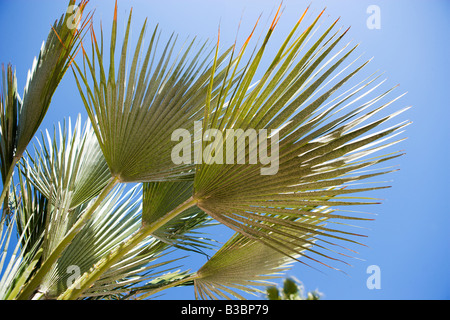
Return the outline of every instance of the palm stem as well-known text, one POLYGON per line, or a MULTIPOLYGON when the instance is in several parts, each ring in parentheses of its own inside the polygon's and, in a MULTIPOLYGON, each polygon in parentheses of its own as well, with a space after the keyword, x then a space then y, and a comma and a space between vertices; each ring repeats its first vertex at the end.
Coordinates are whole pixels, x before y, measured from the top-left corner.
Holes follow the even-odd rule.
POLYGON ((14 172, 15 166, 17 162, 20 158, 14 157, 6 177, 4 183, 2 192, 0 198, 0 209, 4 208, 3 207, 3 203, 7 193, 9 190, 10 185, 12 178, 14 172))
POLYGON ((38 271, 19 296, 19 299, 28 299, 31 295, 38 287, 45 276, 66 248, 72 241, 78 233, 89 220, 94 212, 109 193, 120 180, 116 177, 112 177, 108 184, 104 188, 93 204, 84 212, 57 246, 46 259, 38 271))
POLYGON ((167 285, 157 288, 146 293, 139 297, 139 299, 143 299, 142 300, 150 296, 162 291, 176 286, 181 285, 186 282, 195 280, 199 278, 199 274, 195 273, 190 276, 186 278, 181 279, 174 281, 171 283, 167 285))
POLYGON ((186 210, 196 205, 197 201, 192 196, 190 198, 171 211, 152 223, 148 224, 143 224, 139 230, 125 242, 116 248, 109 254, 94 265, 93 270, 84 274, 84 275, 62 294, 58 298, 58 300, 71 300, 76 299, 102 275, 107 270, 116 263, 132 249, 137 246, 155 231, 186 210))

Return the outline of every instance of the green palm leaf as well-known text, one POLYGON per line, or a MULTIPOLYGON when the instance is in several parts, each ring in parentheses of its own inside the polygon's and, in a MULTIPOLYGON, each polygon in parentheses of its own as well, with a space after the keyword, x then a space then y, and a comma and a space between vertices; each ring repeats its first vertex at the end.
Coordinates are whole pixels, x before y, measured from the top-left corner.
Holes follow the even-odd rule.
MULTIPOLYGON (((199 269, 194 277, 194 281, 196 298, 207 299, 212 299, 223 298, 227 299, 234 298, 244 299, 237 291, 242 291, 253 294, 264 292, 256 287, 265 286, 272 284, 270 280, 282 276, 284 272, 288 270, 293 260, 277 251, 257 241, 252 240, 237 233, 227 242, 223 246, 218 252, 199 269)), ((305 248, 297 248, 301 251, 305 248)))
MULTIPOLYGON (((34 135, 43 119, 50 104, 53 95, 57 87, 72 61, 81 43, 82 33, 88 19, 83 22, 79 29, 75 28, 69 28, 70 24, 69 21, 76 12, 67 12, 59 21, 55 23, 50 32, 47 39, 43 44, 38 58, 34 60, 32 69, 28 72, 28 77, 23 96, 23 102, 19 113, 16 154, 21 155, 34 135)), ((88 1, 82 1, 78 8, 82 14, 88 1)), ((75 0, 70 0, 68 7, 75 6, 75 0)))
MULTIPOLYGON (((74 272, 79 272, 79 276, 86 272, 107 253, 117 247, 131 235, 139 229, 140 225, 141 206, 140 187, 135 187, 123 195, 124 188, 115 188, 104 200, 102 204, 94 213, 91 220, 78 234, 43 279, 34 298, 55 299, 78 279, 74 276, 74 272)), ((83 297, 97 297, 130 292, 137 289, 138 283, 146 283, 149 279, 153 279, 161 273, 171 269, 156 270, 176 260, 160 260, 168 246, 154 238, 147 238, 138 246, 131 251, 105 273, 84 293, 83 297)), ((84 204, 75 209, 72 215, 79 216, 88 204, 84 204)), ((56 209, 50 212, 52 216, 58 213, 56 209)))
MULTIPOLYGON (((24 158, 21 164, 22 170, 26 174, 27 182, 31 182, 50 202, 50 214, 41 215, 37 217, 45 230, 45 235, 43 245, 43 260, 48 259, 77 220, 85 207, 79 208, 78 207, 97 196, 106 185, 110 178, 109 169, 104 159, 93 131, 88 120, 83 129, 81 123, 81 119, 79 116, 72 132, 72 125, 70 120, 62 125, 58 124, 58 131, 55 127, 52 139, 49 133, 43 134, 39 149, 35 147, 35 158, 24 158)), ((46 268, 50 271, 51 265, 49 261, 46 268)))
MULTIPOLYGON (((338 69, 358 46, 346 50, 348 44, 332 55, 346 33, 334 32, 335 22, 315 41, 307 38, 318 19, 294 40, 290 39, 299 24, 295 26, 259 82, 251 89, 253 79, 277 21, 276 17, 262 44, 235 85, 224 81, 218 100, 224 102, 210 107, 216 116, 203 119, 203 130, 218 129, 223 133, 223 138, 212 137, 217 131, 204 132, 203 151, 204 161, 196 167, 193 197, 199 207, 215 219, 246 236, 263 243, 278 252, 291 256, 298 254, 313 259, 298 249, 308 242, 297 234, 309 233, 312 241, 318 238, 328 238, 329 243, 322 248, 326 250, 338 241, 354 242, 350 237, 358 234, 309 223, 309 218, 322 217, 333 223, 339 220, 366 220, 367 218, 334 213, 341 206, 361 205, 375 203, 368 198, 352 196, 356 193, 385 188, 384 186, 351 188, 351 183, 384 174, 393 170, 381 170, 364 174, 359 171, 399 156, 399 153, 368 159, 367 156, 400 141, 388 142, 408 123, 403 123, 373 132, 377 128, 404 110, 370 122, 368 121, 396 100, 388 101, 380 106, 376 106, 391 90, 361 104, 357 105, 373 88, 374 79, 370 78, 339 95, 335 94, 366 65, 367 61, 352 69, 355 60, 346 65, 342 71, 338 69), (219 162, 221 156, 234 147, 236 151, 228 162, 219 162), (269 156, 260 153, 269 149, 276 164, 262 162, 269 156), (258 129, 248 143, 244 141, 247 129, 258 129), (245 142, 245 149, 239 149, 236 145, 240 138, 245 142), (323 206, 331 207, 333 210, 310 212, 323 206), (259 157, 260 163, 250 161, 255 154, 259 157), (313 42, 310 47, 305 48, 304 41, 313 42), (244 158, 247 164, 240 164, 244 158)), ((318 256, 335 259, 318 251, 314 251, 318 256)))
MULTIPOLYGON (((102 205, 98 207, 88 224, 84 227, 67 248, 55 265, 54 269, 40 290, 45 291, 47 295, 61 299, 77 286, 76 281, 68 289, 67 280, 70 276, 67 272, 67 268, 73 265, 79 266, 82 274, 88 275, 91 268, 103 257, 109 252, 121 247, 126 240, 139 230, 141 226, 142 204, 142 199, 138 196, 142 191, 140 186, 135 186, 122 197, 124 188, 116 188, 105 199, 102 205)), ((162 259, 168 250, 173 248, 170 243, 149 235, 124 255, 120 260, 115 263, 92 284, 80 297, 87 298, 113 296, 117 299, 126 299, 136 294, 141 294, 167 285, 183 276, 187 272, 179 272, 171 273, 171 277, 160 275, 177 267, 171 264, 180 259, 162 259)), ((184 226, 183 230, 175 230, 181 236, 191 230, 184 226)), ((78 280, 83 282, 83 276, 78 280)))
MULTIPOLYGON (((9 191, 9 182, 12 176, 15 160, 14 160, 16 141, 16 136, 18 112, 21 101, 17 91, 17 79, 11 65, 8 65, 5 74, 5 67, 2 68, 2 82, 3 84, 2 93, 0 97, 0 114, 1 118, 0 129, 0 160, 2 180, 4 184, 2 192, 2 197, 5 197, 6 201, 8 200, 7 192, 9 191)), ((5 209, 2 215, 2 221, 6 214, 8 206, 5 205, 5 209)))
POLYGON ((23 237, 21 247, 23 254, 27 254, 32 251, 32 248, 39 247, 41 246, 47 222, 48 204, 49 202, 46 197, 42 194, 32 185, 30 180, 24 178, 20 171, 18 172, 19 180, 19 190, 13 189, 14 193, 14 207, 13 209, 16 213, 16 221, 17 233, 23 237))
POLYGON ((11 166, 14 153, 16 135, 18 111, 21 101, 17 91, 17 79, 11 65, 8 65, 5 73, 4 65, 2 69, 2 81, 3 85, 1 98, 0 100, 1 122, 1 149, 0 147, 1 155, 1 162, 2 178, 4 182, 8 173, 6 170, 11 166))
MULTIPOLYGON (((126 75, 130 27, 132 14, 130 13, 120 56, 117 74, 115 64, 117 28, 117 5, 112 29, 109 67, 103 63, 103 40, 99 46, 92 30, 92 55, 84 54, 84 71, 77 67, 78 73, 74 72, 83 101, 93 124, 102 150, 113 176, 122 182, 135 182, 158 181, 170 179, 193 179, 193 165, 175 165, 171 159, 171 135, 174 130, 180 128, 192 129, 193 121, 202 117, 209 84, 209 78, 212 67, 206 66, 211 54, 202 55, 207 51, 206 43, 195 49, 196 41, 191 41, 175 58, 174 53, 177 38, 172 36, 164 46, 160 60, 155 57, 156 50, 160 50, 158 27, 154 29, 145 56, 141 57, 146 23, 142 27, 127 77, 126 75), (81 87, 81 82, 86 86, 86 94, 81 87), (140 59, 143 63, 139 66, 140 59)), ((225 59, 227 52, 219 58, 219 62, 225 59)), ((222 78, 225 72, 220 72, 218 78, 222 78)))
MULTIPOLYGON (((76 267, 80 272, 80 276, 90 268, 108 251, 117 246, 139 228, 140 200, 135 187, 122 197, 123 191, 116 188, 103 202, 101 206, 95 211, 90 221, 79 233, 46 275, 38 290, 48 298, 55 298, 72 284, 67 281, 72 276, 71 267, 76 267)), ((87 203, 76 208, 71 215, 78 217, 89 204, 87 203)), ((52 216, 58 213, 56 209, 53 210, 52 216)))
MULTIPOLYGON (((204 237, 202 233, 194 232, 195 229, 213 225, 212 220, 208 215, 196 207, 192 207, 179 214, 178 216, 168 222, 152 233, 152 235, 160 240, 177 248, 199 252, 201 253, 203 249, 210 248, 211 240, 204 237)), ((168 181, 166 182, 154 182, 144 183, 143 188, 143 214, 142 216, 143 224, 152 224, 160 218, 166 213, 171 211, 192 196, 193 188, 193 181, 168 181)))
MULTIPOLYGON (((103 41, 99 45, 92 30, 92 54, 90 58, 84 49, 84 70, 75 64, 77 72, 74 72, 79 90, 112 176, 109 183, 102 191, 96 202, 83 213, 53 252, 39 276, 40 278, 50 265, 54 263, 56 258, 73 239, 77 232, 89 219, 100 202, 118 182, 137 182, 169 180, 192 180, 194 165, 177 165, 172 162, 170 144, 172 133, 176 128, 184 127, 188 129, 193 127, 193 120, 202 118, 206 97, 212 97, 209 79, 213 67, 206 65, 211 55, 202 56, 206 44, 202 45, 194 54, 194 58, 189 61, 187 55, 193 51, 195 41, 190 42, 181 57, 172 57, 175 41, 169 40, 163 50, 162 58, 155 62, 155 55, 158 45, 157 27, 154 31, 140 69, 138 65, 146 24, 142 28, 132 60, 129 76, 125 77, 127 51, 131 20, 131 11, 129 17, 118 68, 117 80, 114 60, 117 31, 117 4, 116 4, 111 38, 109 71, 106 75, 103 63, 103 41), (87 93, 83 92, 80 82, 84 83, 87 93), (88 70, 93 83, 89 85, 88 70), (164 118, 170 121, 160 121, 164 118)), ((227 56, 227 51, 219 59, 215 59, 214 71, 227 56)), ((226 69, 217 74, 218 79, 225 77, 226 69)), ((30 288, 37 284, 37 280, 30 284, 30 288)), ((145 235, 137 233, 136 238, 145 235)))

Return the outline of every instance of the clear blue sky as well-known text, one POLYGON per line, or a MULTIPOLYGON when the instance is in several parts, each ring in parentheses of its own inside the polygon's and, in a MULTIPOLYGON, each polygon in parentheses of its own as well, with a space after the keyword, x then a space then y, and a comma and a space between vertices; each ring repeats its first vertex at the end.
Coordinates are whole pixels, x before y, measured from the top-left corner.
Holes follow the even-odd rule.
MULTIPOLYGON (((449 230, 450 224, 449 187, 449 130, 450 108, 448 93, 450 89, 449 70, 450 45, 448 38, 450 31, 449 24, 450 1, 442 0, 368 0, 348 0, 316 1, 284 0, 283 5, 285 9, 275 35, 284 36, 302 14, 307 5, 311 3, 311 18, 324 8, 332 20, 341 17, 340 24, 345 27, 352 26, 348 37, 361 45, 358 52, 364 53, 366 58, 374 57, 370 67, 374 71, 378 69, 385 71, 389 86, 400 84, 400 91, 409 93, 397 103, 395 107, 413 106, 402 119, 414 121, 407 129, 407 140, 400 146, 407 154, 395 162, 402 170, 390 176, 392 188, 375 194, 384 200, 383 204, 370 209, 378 214, 375 221, 369 224, 368 238, 363 241, 368 247, 360 247, 358 257, 365 261, 351 260, 353 267, 345 269, 349 276, 330 270, 321 269, 321 273, 297 263, 290 273, 302 281, 308 290, 318 289, 325 294, 324 299, 450 299, 450 251, 449 230), (371 265, 379 265, 381 272, 381 289, 369 290, 366 285, 366 268, 371 265), (365 25, 369 15, 365 10, 371 5, 377 5, 381 10, 381 30, 371 30, 365 25)), ((221 27, 221 40, 224 46, 233 44, 239 22, 242 18, 241 35, 245 37, 262 12, 262 23, 266 25, 280 2, 264 0, 178 0, 152 1, 145 0, 119 1, 119 28, 123 29, 128 12, 133 6, 133 35, 135 39, 140 26, 147 16, 151 25, 158 23, 167 34, 175 30, 182 38, 197 35, 199 39, 216 39, 219 22, 221 27)), ((19 88, 24 88, 27 72, 54 20, 64 12, 68 1, 54 0, 0 0, 0 62, 11 63, 16 67, 19 88)), ((79 112, 87 119, 70 71, 63 80, 54 97, 48 114, 41 128, 52 128, 53 124, 69 116, 74 119, 79 112)), ((95 10, 95 27, 102 19, 105 35, 108 35, 114 4, 112 0, 91 0, 87 8, 95 10)), ((173 288, 163 298, 176 299, 193 297, 193 288, 173 288)), ((204 261, 198 259, 189 266, 194 269, 204 261)))

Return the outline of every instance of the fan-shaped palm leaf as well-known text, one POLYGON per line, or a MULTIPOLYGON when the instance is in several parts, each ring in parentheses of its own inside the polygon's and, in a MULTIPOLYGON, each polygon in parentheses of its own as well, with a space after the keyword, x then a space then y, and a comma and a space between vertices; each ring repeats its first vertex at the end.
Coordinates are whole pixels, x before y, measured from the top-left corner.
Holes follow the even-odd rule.
MULTIPOLYGON (((224 134, 223 139, 216 139, 207 146, 204 141, 204 149, 219 156, 231 147, 238 150, 227 164, 215 163, 216 158, 212 157, 197 166, 194 187, 194 198, 198 206, 214 218, 233 229, 274 249, 287 255, 300 254, 297 250, 305 243, 303 238, 290 241, 299 232, 307 232, 336 240, 347 240, 352 233, 315 225, 295 218, 322 217, 329 219, 362 220, 363 218, 319 212, 312 214, 309 210, 322 206, 336 206, 359 205, 372 203, 365 198, 350 196, 354 193, 378 189, 384 187, 368 187, 350 188, 348 183, 369 178, 388 172, 384 171, 360 175, 357 170, 369 167, 398 156, 398 154, 382 156, 374 159, 357 160, 391 145, 383 138, 395 136, 405 123, 372 133, 370 132, 402 111, 368 123, 366 122, 397 99, 368 111, 366 110, 380 101, 391 90, 368 101, 348 112, 342 111, 366 96, 371 79, 337 97, 333 95, 363 68, 367 62, 344 74, 354 62, 337 72, 339 66, 346 60, 356 47, 344 52, 346 46, 330 57, 331 53, 346 33, 332 32, 335 23, 311 46, 298 62, 294 63, 294 57, 298 57, 311 27, 290 43, 288 38, 257 85, 248 93, 249 87, 276 22, 276 18, 264 41, 246 70, 240 77, 239 86, 224 85, 222 92, 232 91, 232 97, 227 104, 217 104, 215 114, 224 116, 204 118, 203 129, 220 129, 224 134), (243 165, 239 163, 239 159, 250 161, 257 153, 261 163, 243 165), (244 141, 247 129, 258 129, 248 143, 244 141), (269 139, 271 143, 271 156, 274 163, 267 163, 269 139), (236 148, 235 139, 245 143, 245 149, 236 148)), ((225 101, 226 96, 222 96, 217 101, 225 101)))
MULTIPOLYGON (((198 209, 190 208, 183 210, 173 219, 165 219, 161 214, 176 208, 188 198, 192 193, 192 182, 186 181, 169 181, 163 182, 144 183, 143 198, 142 226, 136 231, 134 235, 120 246, 111 250, 111 254, 102 258, 96 265, 94 272, 90 273, 86 273, 86 277, 81 279, 77 283, 78 287, 74 286, 70 288, 59 297, 62 299, 72 299, 78 296, 86 290, 103 274, 108 272, 112 266, 134 250, 136 246, 150 237, 161 239, 161 243, 166 245, 173 244, 177 247, 185 250, 198 251, 204 247, 209 247, 208 242, 198 237, 190 235, 193 229, 207 225, 210 221, 205 214, 201 214, 198 209), (188 217, 195 219, 189 223, 179 223, 188 217), (145 225, 153 226, 150 232, 145 225), (176 242, 179 238, 183 239, 182 243, 176 242), (172 235, 167 233, 172 231, 172 235), (112 254, 113 259, 109 259, 112 254), (194 248, 187 248, 191 246, 194 248)), ((149 284, 148 288, 154 289, 154 286, 149 284)))
POLYGON ((48 202, 47 198, 34 187, 32 185, 30 180, 24 178, 20 171, 18 172, 19 182, 19 188, 14 188, 14 209, 16 213, 16 219, 17 233, 23 236, 21 247, 23 254, 29 253, 32 249, 41 245, 47 222, 48 202))
MULTIPOLYGON (((77 232, 89 219, 98 204, 118 182, 129 182, 192 179, 194 165, 177 165, 172 162, 170 143, 172 132, 177 128, 193 128, 193 120, 202 118, 206 98, 213 97, 209 80, 211 70, 216 70, 227 55, 228 51, 214 61, 214 68, 206 65, 211 55, 201 57, 206 44, 202 45, 190 62, 187 58, 194 45, 194 40, 189 44, 182 56, 171 61, 175 43, 170 39, 163 51, 162 57, 153 68, 158 39, 156 27, 154 31, 140 71, 137 69, 146 23, 141 31, 133 58, 129 78, 125 77, 127 49, 131 20, 131 12, 129 18, 122 49, 116 82, 114 58, 117 28, 117 5, 116 3, 111 40, 109 75, 106 75, 103 63, 103 43, 99 46, 92 30, 92 55, 90 59, 84 50, 84 72, 77 66, 78 73, 74 72, 81 95, 91 120, 101 148, 112 175, 110 182, 104 189, 95 203, 86 211, 56 248, 46 264, 46 268, 55 262, 56 258, 73 239, 77 232), (86 64, 93 82, 92 90, 88 82, 86 64), (84 82, 87 92, 86 96, 81 88, 80 81, 84 82), (99 81, 96 76, 96 59, 99 66, 99 81), (162 117, 170 119, 167 123, 161 121, 162 117)), ((226 69, 217 73, 216 78, 220 80, 226 73, 226 69)))
POLYGON ((2 81, 3 85, 1 98, 0 100, 1 122, 1 149, 0 147, 1 155, 1 163, 2 177, 3 181, 6 181, 7 171, 11 166, 14 155, 18 112, 21 101, 17 91, 17 80, 15 72, 10 64, 7 65, 6 72, 4 66, 2 66, 2 81))
MULTIPOLYGON (((135 188, 122 197, 123 190, 119 190, 116 188, 102 203, 94 213, 90 221, 79 233, 57 261, 41 283, 39 290, 45 297, 49 298, 56 297, 68 287, 71 283, 67 284, 72 274, 67 271, 74 267, 78 268, 80 275, 89 269, 95 263, 107 252, 119 244, 139 228, 140 199, 136 196, 138 191, 135 188)), ((72 213, 75 217, 79 216, 88 204, 84 204, 76 208, 72 213)), ((51 215, 57 214, 56 208, 51 215)))
MULTIPOLYGON (((115 65, 117 26, 117 3, 112 29, 109 67, 104 64, 103 43, 99 45, 92 30, 92 55, 84 54, 85 64, 84 72, 79 68, 75 74, 82 98, 95 129, 100 145, 113 176, 122 182, 134 182, 157 181, 171 179, 182 179, 187 176, 192 177, 193 166, 185 165, 175 165, 171 159, 170 139, 173 131, 178 128, 192 129, 194 120, 201 118, 209 85, 209 78, 212 67, 207 65, 210 54, 203 55, 207 50, 206 44, 201 45, 198 49, 194 49, 196 41, 189 42, 177 58, 173 56, 177 40, 172 36, 165 45, 160 59, 155 57, 159 41, 158 26, 154 30, 140 69, 138 65, 143 44, 146 21, 142 29, 133 56, 128 78, 126 75, 126 65, 131 19, 131 11, 129 17, 121 52, 117 76, 115 65), (85 83, 87 93, 82 90, 80 82, 85 83), (87 81, 90 76, 92 84, 87 81)), ((223 61, 227 52, 217 60, 223 61)), ((223 77, 223 71, 217 77, 223 77)))
MULTIPOLYGON (((26 253, 20 250, 21 243, 24 239, 25 234, 23 232, 13 250, 12 255, 9 259, 8 263, 5 265, 7 255, 13 242, 11 243, 13 231, 15 223, 11 223, 7 226, 3 222, 0 231, 0 247, 1 251, 0 260, 0 271, 2 275, 0 279, 0 297, 2 300, 13 299, 17 294, 21 286, 26 280, 28 276, 38 261, 39 257, 32 252, 26 253)), ((26 246, 28 246, 29 242, 26 242, 26 246)))
POLYGON ((258 286, 266 286, 272 283, 267 281, 280 276, 289 268, 289 264, 294 261, 285 255, 280 253, 257 241, 252 240, 239 234, 235 234, 218 252, 199 269, 194 277, 194 283, 197 298, 210 298, 214 299, 221 298, 229 299, 232 296, 240 299, 244 298, 236 291, 240 290, 249 293, 263 292, 255 287, 258 286))
POLYGON ((24 158, 22 167, 31 181, 48 199, 52 199, 53 203, 61 208, 66 207, 71 210, 97 196, 110 180, 110 173, 89 120, 82 129, 81 118, 79 115, 72 133, 72 125, 70 120, 62 125, 58 123, 58 129, 54 128, 53 139, 47 130, 43 135, 38 150, 35 146, 35 159, 31 156, 24 158))
MULTIPOLYGON (((77 265, 84 274, 88 275, 91 267, 97 268, 97 262, 109 252, 120 248, 126 240, 141 228, 141 200, 137 195, 142 192, 140 187, 135 187, 126 194, 121 201, 117 199, 122 192, 116 187, 114 191, 108 195, 103 204, 98 207, 89 223, 84 227, 67 248, 59 260, 51 277, 51 282, 57 290, 52 292, 52 296, 62 293, 58 298, 65 299, 78 284, 83 282, 83 276, 65 291, 68 276, 65 269, 72 265, 77 265)), ((119 298, 125 298, 166 285, 184 276, 187 272, 174 272, 171 277, 159 277, 160 273, 173 269, 169 264, 179 259, 161 260, 164 252, 173 247, 164 241, 150 235, 142 238, 141 242, 129 250, 121 259, 117 261, 105 272, 85 291, 81 297, 93 297, 122 294, 119 298), (161 267, 167 268, 161 271, 161 267)), ((191 230, 184 225, 182 230, 174 230, 181 236, 191 230)))
MULTIPOLYGON (((45 276, 33 298, 38 300, 43 298, 50 299, 55 298, 74 282, 73 272, 78 271, 80 275, 87 271, 106 253, 118 246, 140 228, 141 210, 140 188, 136 187, 123 196, 123 189, 115 188, 97 209, 89 223, 80 232, 45 276)), ((176 259, 158 261, 169 246, 150 236, 131 251, 120 261, 111 268, 85 293, 84 297, 108 296, 112 294, 127 293, 138 289, 137 284, 142 283, 146 284, 149 279, 153 279, 163 272, 173 268, 154 270, 175 261, 176 259)), ((86 204, 76 208, 72 214, 76 216, 82 212, 86 204)), ((50 215, 57 214, 57 209, 50 210, 50 215)))
POLYGON ((43 259, 47 259, 41 275, 51 267, 58 255, 52 255, 77 221, 79 212, 73 209, 98 195, 107 184, 110 178, 109 170, 99 146, 95 135, 88 120, 82 130, 81 118, 78 117, 73 134, 70 118, 67 126, 59 124, 58 130, 54 129, 53 140, 49 133, 43 134, 39 149, 35 147, 35 160, 30 156, 22 162, 22 170, 27 174, 27 180, 33 183, 46 198, 50 200, 54 208, 46 223, 46 235, 44 245, 43 259))

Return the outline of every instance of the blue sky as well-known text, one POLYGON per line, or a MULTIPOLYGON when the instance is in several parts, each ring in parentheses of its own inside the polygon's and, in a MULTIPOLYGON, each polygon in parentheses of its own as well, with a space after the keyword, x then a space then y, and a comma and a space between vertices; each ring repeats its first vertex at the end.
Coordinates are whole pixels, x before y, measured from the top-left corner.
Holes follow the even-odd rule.
MULTIPOLYGON (((395 105, 398 110, 405 106, 413 106, 401 118, 413 121, 405 135, 409 138, 400 145, 407 154, 394 162, 401 170, 389 176, 391 189, 376 192, 376 196, 384 199, 383 204, 370 208, 371 212, 377 212, 376 220, 368 224, 366 247, 358 247, 360 260, 351 260, 353 267, 344 267, 347 274, 320 268, 322 273, 297 263, 288 274, 299 278, 308 290, 317 289, 324 293, 324 299, 450 299, 450 243, 449 239, 450 207, 447 201, 449 194, 449 130, 450 108, 447 95, 450 88, 449 70, 450 44, 447 39, 450 32, 450 24, 447 16, 450 12, 450 2, 445 0, 398 0, 394 1, 362 0, 303 1, 285 0, 283 14, 274 36, 274 45, 287 33, 311 2, 311 11, 307 23, 324 8, 331 21, 341 16, 339 24, 344 27, 352 26, 347 38, 361 44, 358 51, 368 58, 374 57, 369 69, 385 71, 388 86, 400 85, 398 93, 409 92, 395 105), (369 290, 366 285, 367 269, 371 265, 378 265, 381 271, 381 289, 369 290), (380 8, 381 29, 368 29, 366 22, 370 15, 366 9, 373 4, 380 8)), ((174 31, 182 38, 196 36, 200 39, 216 39, 219 22, 223 46, 234 43, 238 24, 242 20, 239 35, 241 39, 250 31, 260 14, 263 27, 267 27, 280 2, 264 0, 215 0, 119 1, 119 28, 123 30, 128 11, 133 7, 133 38, 147 16, 151 25, 159 23, 162 30, 168 34, 174 31)), ((55 0, 0 0, 0 62, 13 64, 16 68, 19 88, 24 88, 27 73, 51 25, 65 10, 67 1, 55 0)), ((70 116, 73 120, 80 112, 85 120, 86 115, 72 75, 69 71, 56 92, 41 128, 52 128, 53 124, 70 116)), ((91 0, 87 8, 96 10, 94 19, 96 28, 102 20, 105 36, 109 35, 114 0, 91 0)), ((163 297, 170 299, 193 298, 193 288, 173 288, 163 297)), ((187 266, 193 268, 205 261, 197 259, 187 266)), ((230 232, 220 229, 218 234, 225 238, 230 232)))

